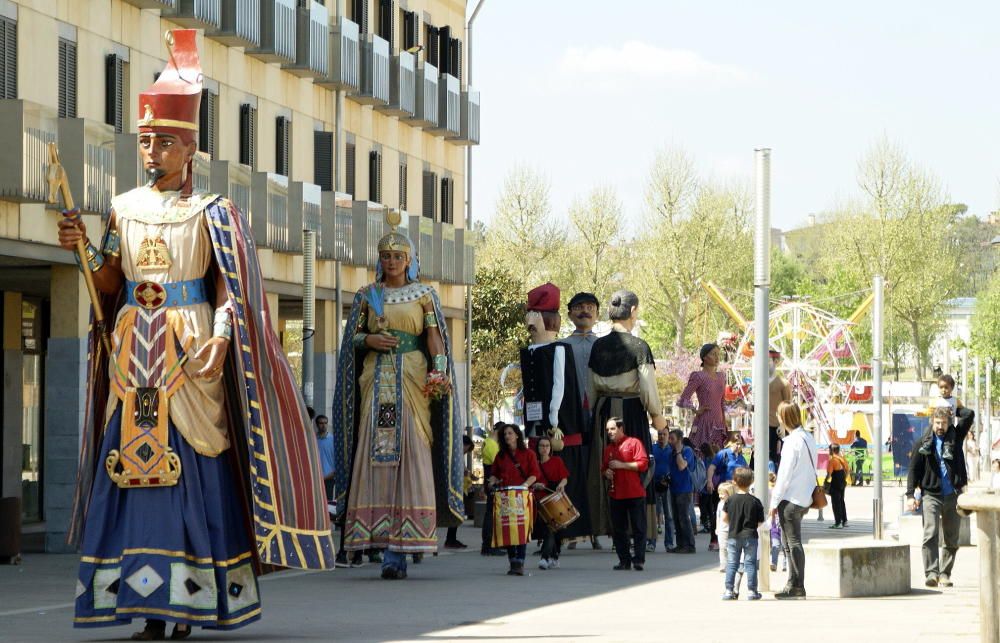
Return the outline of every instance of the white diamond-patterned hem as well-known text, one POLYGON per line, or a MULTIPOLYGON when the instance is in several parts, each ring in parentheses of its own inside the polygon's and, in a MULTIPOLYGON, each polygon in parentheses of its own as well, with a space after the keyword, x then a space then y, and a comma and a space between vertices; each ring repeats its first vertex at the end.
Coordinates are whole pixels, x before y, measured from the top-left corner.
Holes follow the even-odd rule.
POLYGON ((233 613, 258 603, 256 579, 250 564, 245 564, 238 567, 228 570, 226 576, 226 591, 229 611, 233 613))
POLYGON ((172 563, 170 574, 170 604, 199 609, 212 609, 217 607, 218 601, 214 569, 201 569, 182 563, 172 563))
POLYGON ((77 580, 75 592, 75 598, 79 598, 81 596, 86 592, 86 588, 78 578, 77 580))
POLYGON ((162 578, 152 567, 147 564, 135 572, 126 579, 126 583, 137 593, 143 597, 147 597, 160 587, 164 582, 162 578))
POLYGON ((99 569, 95 571, 93 579, 93 594, 94 608, 98 610, 103 609, 112 609, 116 607, 120 583, 121 567, 99 569))

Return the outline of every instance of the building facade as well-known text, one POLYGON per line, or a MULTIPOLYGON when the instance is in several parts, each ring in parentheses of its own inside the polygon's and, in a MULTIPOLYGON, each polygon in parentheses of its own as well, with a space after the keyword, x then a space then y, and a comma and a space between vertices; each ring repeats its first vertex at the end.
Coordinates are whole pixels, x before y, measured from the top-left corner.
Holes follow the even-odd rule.
MULTIPOLYGON (((0 0, 0 283, 3 335, 2 439, 0 443, 0 497, 21 496, 23 530, 30 547, 64 551, 84 407, 89 297, 71 254, 55 246, 57 211, 47 203, 47 143, 55 141, 92 239, 98 237, 113 197, 144 182, 136 145, 137 96, 164 66, 168 53, 162 34, 174 27, 198 28, 204 83, 195 186, 231 197, 248 217, 259 250, 273 322, 290 350, 304 313, 303 283, 315 239, 314 381, 306 392, 318 412, 330 411, 342 323, 356 290, 373 279, 377 241, 386 230, 385 209, 398 209, 420 259, 422 279, 436 284, 448 320, 455 359, 465 360, 465 293, 474 273, 474 242, 465 232, 465 151, 479 139, 479 97, 464 80, 465 1, 455 0, 0 0)), ((468 370, 464 360, 455 366, 462 389, 468 370)))

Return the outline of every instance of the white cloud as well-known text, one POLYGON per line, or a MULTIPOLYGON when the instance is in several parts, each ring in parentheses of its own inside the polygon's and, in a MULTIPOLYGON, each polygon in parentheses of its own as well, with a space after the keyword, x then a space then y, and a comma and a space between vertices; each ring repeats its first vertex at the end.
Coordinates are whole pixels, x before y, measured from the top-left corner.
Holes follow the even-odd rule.
POLYGON ((600 46, 591 48, 569 47, 559 61, 558 68, 563 74, 601 79, 637 78, 663 81, 677 86, 704 85, 712 86, 742 84, 751 80, 752 74, 737 66, 718 63, 707 60, 695 51, 682 49, 666 49, 639 41, 627 41, 619 47, 600 46))

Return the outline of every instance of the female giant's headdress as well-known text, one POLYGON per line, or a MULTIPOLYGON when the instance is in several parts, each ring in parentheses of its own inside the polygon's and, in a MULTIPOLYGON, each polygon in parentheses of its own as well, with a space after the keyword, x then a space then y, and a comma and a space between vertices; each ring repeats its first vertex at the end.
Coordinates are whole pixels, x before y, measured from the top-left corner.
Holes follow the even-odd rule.
MULTIPOLYGON (((393 251, 405 252, 410 260, 406 276, 409 282, 417 281, 419 273, 419 261, 417 256, 413 253, 411 241, 406 235, 396 231, 401 221, 401 213, 397 210, 388 209, 386 213, 386 222, 390 227, 390 231, 379 240, 377 248, 378 252, 393 251)), ((376 269, 376 281, 381 281, 383 277, 381 260, 377 260, 376 269)))

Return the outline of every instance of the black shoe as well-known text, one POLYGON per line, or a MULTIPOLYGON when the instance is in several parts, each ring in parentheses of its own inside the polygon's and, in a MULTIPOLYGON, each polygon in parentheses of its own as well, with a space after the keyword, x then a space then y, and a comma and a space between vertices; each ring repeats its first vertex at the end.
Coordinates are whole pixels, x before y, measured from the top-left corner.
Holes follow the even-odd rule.
POLYGON ((346 553, 343 549, 336 555, 335 562, 335 567, 340 568, 347 568, 350 566, 347 559, 346 553))
POLYGON ((679 548, 677 552, 675 553, 686 554, 695 554, 697 550, 693 547, 682 547, 684 548, 679 548))
POLYGON ((628 562, 621 562, 612 568, 617 571, 628 570, 632 569, 632 563, 628 562))
POLYGON ((413 553, 412 556, 412 562, 415 564, 421 564, 423 560, 424 554, 422 553, 413 553))
POLYGON ((383 579, 392 580, 398 580, 405 579, 407 575, 406 571, 390 566, 389 566, 382 569, 381 576, 383 579))
POLYGON ((938 578, 934 576, 928 576, 925 581, 925 586, 932 588, 938 586, 938 578))
POLYGON ((518 563, 511 562, 509 571, 508 569, 507 575, 518 576, 524 576, 524 570, 523 563, 518 563))
POLYGON ((791 600, 806 599, 806 593, 804 588, 786 588, 786 589, 775 594, 775 599, 782 600, 791 600))
POLYGON ((444 545, 443 545, 445 549, 467 549, 467 545, 466 545, 456 539, 455 541, 445 541, 444 545))
POLYGON ((192 632, 192 628, 190 624, 183 624, 187 628, 182 630, 178 628, 182 625, 180 624, 175 624, 170 637, 171 640, 181 640, 186 638, 190 636, 192 632))
POLYGON ((145 627, 142 631, 136 632, 131 635, 131 640, 147 641, 158 640, 165 640, 166 636, 165 631, 166 623, 163 621, 151 619, 146 621, 145 627))
POLYGON ((633 569, 636 571, 643 571, 644 567, 644 563, 636 562, 634 563, 633 564, 633 569))

